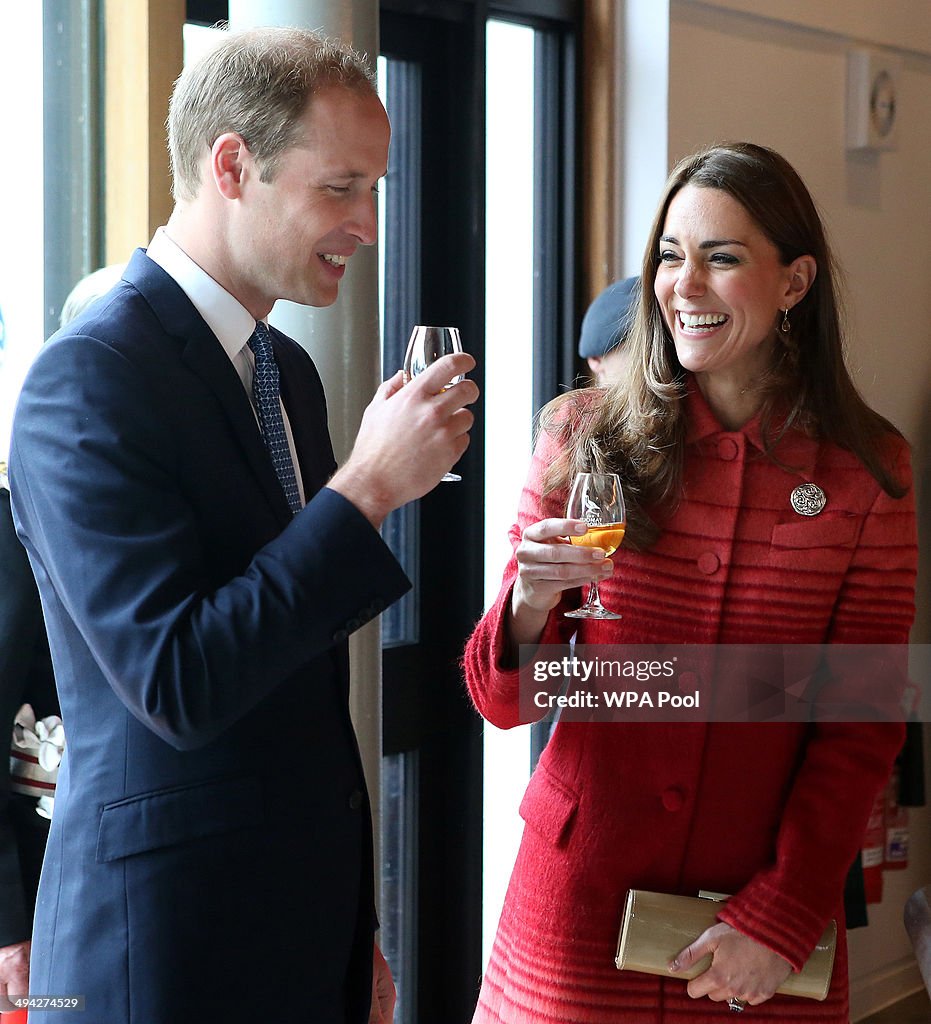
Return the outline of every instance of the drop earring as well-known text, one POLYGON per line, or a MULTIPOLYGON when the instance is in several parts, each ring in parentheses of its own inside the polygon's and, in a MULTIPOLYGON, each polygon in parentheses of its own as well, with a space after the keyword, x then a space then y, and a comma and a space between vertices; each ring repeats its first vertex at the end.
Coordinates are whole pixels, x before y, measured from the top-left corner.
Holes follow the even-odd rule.
POLYGON ((788 316, 788 308, 784 309, 784 314, 780 328, 783 334, 788 334, 791 328, 790 322, 788 316))

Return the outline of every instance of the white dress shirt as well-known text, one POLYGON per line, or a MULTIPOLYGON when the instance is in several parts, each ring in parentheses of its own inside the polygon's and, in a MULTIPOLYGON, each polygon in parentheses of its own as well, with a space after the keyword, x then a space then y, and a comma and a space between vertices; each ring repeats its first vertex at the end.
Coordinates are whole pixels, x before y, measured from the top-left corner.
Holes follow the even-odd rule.
MULTIPOLYGON (((253 396, 254 356, 247 344, 257 324, 252 316, 238 300, 221 286, 188 256, 167 234, 161 226, 156 231, 146 251, 147 256, 157 264, 179 285, 218 340, 233 364, 252 405, 258 426, 258 415, 253 396)), ((283 402, 279 399, 288 443, 302 505, 305 499, 299 463, 288 417, 283 402)))

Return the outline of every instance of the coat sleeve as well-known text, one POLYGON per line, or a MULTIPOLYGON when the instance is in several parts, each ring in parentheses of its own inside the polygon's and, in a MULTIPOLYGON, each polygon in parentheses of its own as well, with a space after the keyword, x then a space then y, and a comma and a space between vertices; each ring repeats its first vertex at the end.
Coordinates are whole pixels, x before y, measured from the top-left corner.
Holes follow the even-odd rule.
POLYGON ((0 769, 0 905, 0 947, 28 940, 31 929, 31 913, 26 904, 17 830, 17 821, 10 804, 9 754, 14 716, 24 700, 28 672, 43 625, 38 593, 25 553, 15 535, 11 513, 9 491, 0 487, 0 769))
MULTIPOLYGON (((504 632, 517 570, 517 559, 512 555, 505 569, 500 590, 496 600, 478 623, 466 646, 463 663, 466 682, 475 707, 490 722, 500 728, 509 728, 542 718, 546 713, 545 708, 529 718, 519 702, 520 672, 501 663, 505 647, 504 632)), ((559 452, 558 444, 551 434, 542 429, 536 444, 528 476, 521 495, 517 522, 509 529, 509 539, 515 552, 525 528, 544 518, 565 516, 565 490, 543 495, 543 477, 546 469, 559 452)), ((540 644, 567 644, 576 627, 562 614, 574 597, 578 604, 579 590, 564 592, 562 601, 549 615, 540 644)))
MULTIPOLYGON (((54 591, 62 616, 72 623, 114 692, 138 720, 180 750, 202 747, 232 725, 306 663, 334 647, 408 589, 410 583, 376 530, 352 504, 325 486, 272 540, 244 552, 240 574, 217 581, 202 534, 224 510, 205 510, 190 499, 185 483, 198 467, 184 467, 185 453, 165 425, 163 404, 142 369, 114 347, 87 336, 66 336, 44 348, 26 379, 14 423, 11 468, 14 514, 41 583, 54 591)), ((215 453, 217 459, 237 457, 233 448, 215 453)), ((240 524, 244 513, 229 510, 240 524)))
MULTIPOLYGON (((885 783, 904 738, 904 724, 888 722, 845 723, 824 721, 815 724, 788 799, 778 832, 775 863, 758 873, 728 904, 718 917, 780 954, 799 971, 832 916, 838 911, 846 875, 860 845, 874 798, 885 783)), ((899 478, 908 481, 909 491, 902 499, 893 499, 880 489, 864 523, 855 552, 838 595, 828 639, 831 644, 906 645, 913 619, 917 555, 915 508, 908 457, 904 444, 898 460, 899 478)))

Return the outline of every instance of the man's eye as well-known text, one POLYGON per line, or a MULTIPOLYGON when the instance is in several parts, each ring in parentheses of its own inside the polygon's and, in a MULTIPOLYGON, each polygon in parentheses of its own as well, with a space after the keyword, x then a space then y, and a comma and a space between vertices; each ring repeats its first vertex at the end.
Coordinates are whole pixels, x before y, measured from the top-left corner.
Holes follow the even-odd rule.
POLYGON ((351 189, 347 186, 339 186, 330 184, 328 187, 331 192, 338 193, 348 193, 351 189))

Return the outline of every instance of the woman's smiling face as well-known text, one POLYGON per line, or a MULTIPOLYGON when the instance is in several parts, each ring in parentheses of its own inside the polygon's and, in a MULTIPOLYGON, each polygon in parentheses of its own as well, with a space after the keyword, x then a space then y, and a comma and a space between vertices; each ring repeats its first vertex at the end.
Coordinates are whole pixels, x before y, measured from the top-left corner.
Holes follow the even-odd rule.
POLYGON ((778 251, 743 206, 727 192, 714 188, 686 185, 674 196, 668 207, 659 244, 659 259, 654 288, 681 365, 696 374, 719 374, 747 384, 770 367, 774 340, 781 311, 799 300, 793 293, 794 264, 783 265, 778 251))

